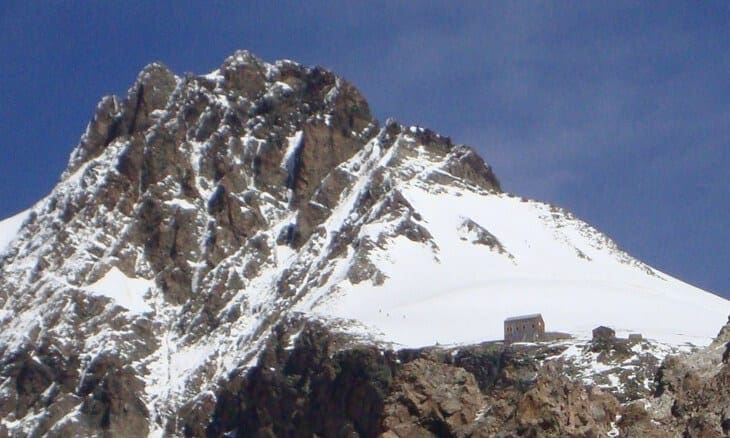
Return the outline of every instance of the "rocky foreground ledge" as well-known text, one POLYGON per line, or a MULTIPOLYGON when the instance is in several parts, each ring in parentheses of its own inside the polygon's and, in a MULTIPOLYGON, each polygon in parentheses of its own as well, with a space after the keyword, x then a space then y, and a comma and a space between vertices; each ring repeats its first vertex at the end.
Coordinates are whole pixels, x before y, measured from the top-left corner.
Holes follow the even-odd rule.
MULTIPOLYGON (((667 356, 661 364, 647 359, 651 355, 631 354, 611 346, 565 341, 505 346, 497 342, 449 349, 436 347, 413 350, 385 350, 372 345, 359 344, 313 321, 291 320, 279 325, 256 366, 231 375, 220 387, 220 392, 192 405, 181 432, 189 436, 316 436, 385 436, 389 437, 460 436, 690 436, 722 436, 730 430, 730 368, 727 359, 730 342, 730 321, 711 346, 691 352, 667 356), (581 367, 582 356, 570 355, 571 351, 582 348, 586 356, 597 357, 603 367, 588 375, 581 367), (616 386, 601 383, 611 368, 620 375, 616 386), (197 419, 213 418, 204 428, 197 419), (642 383, 649 373, 648 384, 642 383)), ((649 340, 635 351, 649 350, 649 340)))

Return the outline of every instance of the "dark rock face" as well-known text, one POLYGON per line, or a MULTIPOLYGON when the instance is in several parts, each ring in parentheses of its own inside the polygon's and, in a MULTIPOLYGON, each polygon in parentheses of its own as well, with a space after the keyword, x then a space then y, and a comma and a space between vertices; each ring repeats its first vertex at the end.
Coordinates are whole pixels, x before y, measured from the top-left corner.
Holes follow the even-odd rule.
POLYGON ((152 122, 151 115, 154 111, 164 109, 176 85, 176 76, 160 63, 154 63, 147 66, 140 72, 134 85, 130 88, 126 99, 122 102, 115 96, 105 96, 98 105, 94 117, 82 139, 79 146, 72 156, 68 168, 69 173, 76 171, 81 164, 100 155, 106 146, 119 137, 142 133, 149 128, 152 122))
POLYGON ((516 414, 516 427, 520 435, 535 436, 542 434, 556 436, 593 436, 604 435, 608 432, 619 409, 619 404, 614 397, 595 388, 589 388, 567 379, 558 367, 548 366, 539 374, 535 387, 526 392, 518 404, 516 414))
MULTIPOLYGON (((519 355, 494 347, 472 347, 459 351, 457 355, 435 349, 394 352, 353 344, 316 323, 298 323, 288 326, 280 325, 256 367, 243 374, 235 374, 221 384, 211 422, 206 432, 208 436, 219 436, 225 432, 238 436, 287 436, 296 435, 386 437, 444 436, 568 436, 605 435, 619 410, 618 401, 610 394, 570 381, 560 367, 553 363, 543 368, 536 359, 525 352, 519 355), (477 378, 472 370, 477 371, 481 377, 477 378)), ((185 433, 192 436, 200 433, 191 427, 185 433)))
POLYGON ((461 368, 423 359, 417 359, 404 365, 399 371, 398 378, 387 401, 383 423, 388 432, 384 436, 457 436, 469 426, 477 415, 483 404, 483 397, 476 383, 474 376, 461 368))
POLYGON ((31 409, 40 407, 45 409, 53 400, 54 396, 53 392, 72 391, 77 377, 72 372, 73 368, 78 365, 78 358, 66 359, 58 352, 48 348, 48 346, 43 346, 37 351, 21 350, 5 357, 4 362, 0 364, 3 381, 15 383, 16 393, 6 394, 0 401, 0 416, 6 418, 11 414, 19 418, 24 416, 31 409), (43 394, 45 390, 50 387, 54 390, 45 396, 43 394))
MULTIPOLYGON (((722 364, 718 371, 707 369, 708 363, 702 363, 709 358, 698 359, 677 357, 668 359, 662 366, 657 376, 658 386, 657 394, 667 402, 671 401, 670 415, 664 418, 664 425, 667 429, 672 428, 682 432, 686 436, 694 437, 705 436, 722 436, 728 433, 727 421, 730 410, 730 386, 730 369, 727 364, 722 364)), ((711 364, 717 364, 715 357, 711 364)))
POLYGON ((464 218, 461 223, 458 229, 460 239, 476 245, 484 245, 501 254, 507 255, 510 259, 514 259, 514 257, 493 234, 479 224, 468 218, 464 218))
POLYGON ((296 339, 294 348, 287 349, 285 342, 291 341, 280 328, 261 358, 258 365, 244 375, 238 375, 221 385, 211 423, 207 430, 208 436, 219 436, 225 432, 235 431, 238 436, 376 436, 383 431, 380 423, 388 390, 392 382, 396 364, 392 353, 384 354, 374 347, 359 347, 337 351, 337 338, 323 327, 313 324, 304 326, 296 339))
MULTIPOLYGON (((90 429, 101 429, 112 435, 124 435, 145 436, 149 431, 147 419, 149 414, 145 405, 138 395, 143 388, 143 384, 132 367, 121 364, 118 358, 98 356, 90 365, 78 391, 79 395, 85 397, 81 407, 81 411, 89 422, 90 429)), ((75 430, 69 426, 58 432, 71 433, 75 430)))
POLYGON ((85 368, 82 376, 74 373, 80 365, 78 356, 65 357, 63 353, 50 346, 42 346, 37 350, 9 356, 2 366, 4 384, 14 382, 17 391, 9 393, 10 397, 2 400, 0 415, 4 418, 22 418, 31 410, 42 413, 35 430, 40 434, 47 433, 51 436, 82 436, 92 434, 96 431, 104 431, 112 436, 145 436, 148 432, 147 409, 138 395, 143 385, 132 368, 123 365, 119 358, 112 356, 99 356, 85 368), (77 407, 83 415, 84 422, 59 422, 69 410, 77 407))
POLYGON ((490 167, 484 165, 483 161, 473 149, 461 146, 453 149, 450 159, 445 168, 448 172, 457 177, 467 181, 474 181, 479 186, 487 190, 494 190, 501 191, 500 183, 490 167))

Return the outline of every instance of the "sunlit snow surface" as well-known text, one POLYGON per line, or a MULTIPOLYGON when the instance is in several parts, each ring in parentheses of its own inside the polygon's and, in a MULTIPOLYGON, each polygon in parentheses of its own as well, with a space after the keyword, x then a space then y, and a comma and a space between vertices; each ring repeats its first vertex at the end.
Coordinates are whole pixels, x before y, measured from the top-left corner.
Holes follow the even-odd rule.
POLYGON ((107 297, 112 299, 116 305, 117 304, 134 313, 140 314, 153 311, 144 301, 144 297, 154 285, 153 281, 149 280, 130 278, 113 266, 103 277, 96 282, 84 288, 93 294, 107 297))
POLYGON ((23 223, 30 213, 30 210, 26 210, 8 218, 0 221, 0 256, 3 254, 7 247, 15 238, 23 223))
POLYGON ((620 336, 636 331, 648 338, 675 344, 690 342, 696 345, 706 345, 725 322, 730 309, 728 301, 683 283, 665 274, 655 271, 627 256, 592 228, 547 205, 505 195, 486 195, 450 188, 438 193, 429 192, 427 187, 410 184, 400 189, 422 218, 422 223, 433 235, 438 250, 426 250, 427 245, 398 236, 373 257, 378 268, 389 277, 381 287, 374 287, 368 282, 353 285, 345 280, 338 284, 339 291, 324 301, 311 305, 311 311, 323 315, 360 321, 371 327, 384 340, 407 346, 469 343, 503 338, 503 319, 518 314, 542 313, 549 331, 562 331, 585 337, 598 325, 612 326, 620 336), (458 229, 464 218, 469 218, 497 237, 508 254, 459 238, 458 229))

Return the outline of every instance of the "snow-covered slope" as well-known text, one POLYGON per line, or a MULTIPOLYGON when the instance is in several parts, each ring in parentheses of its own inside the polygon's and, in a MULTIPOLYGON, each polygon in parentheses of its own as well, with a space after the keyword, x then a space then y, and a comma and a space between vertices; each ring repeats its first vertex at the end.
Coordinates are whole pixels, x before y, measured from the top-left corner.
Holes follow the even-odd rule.
POLYGON ((354 320, 364 325, 380 340, 412 347, 437 344, 472 343, 502 338, 503 319, 511 316, 540 312, 546 320, 547 329, 586 337, 598 325, 610 325, 621 335, 640 332, 646 337, 668 343, 704 345, 709 343, 730 312, 730 302, 677 280, 630 257, 605 236, 560 208, 502 193, 488 191, 466 184, 434 184, 431 177, 441 162, 417 143, 417 137, 405 134, 392 150, 364 158, 365 153, 379 150, 377 146, 366 145, 365 152, 342 166, 366 169, 360 172, 361 186, 356 186, 325 225, 331 231, 353 224, 361 227, 357 240, 379 242, 367 255, 375 269, 384 275, 383 283, 375 287, 372 282, 351 283, 346 274, 357 262, 352 254, 334 263, 334 274, 325 286, 311 292, 296 306, 297 310, 322 316, 354 320), (408 150, 409 160, 387 174, 391 190, 399 192, 412 208, 410 215, 431 236, 422 242, 394 233, 401 217, 359 217, 352 212, 354 201, 367 190, 373 169, 389 168, 389 162, 403 150, 408 150))
POLYGON ((209 75, 177 77, 159 63, 145 67, 125 98, 104 97, 56 188, 30 210, 0 223, 0 315, 0 426, 20 433, 93 434, 100 421, 111 434, 182 434, 178 428, 193 406, 210 406, 220 384, 255 363, 279 322, 299 316, 323 321, 329 327, 364 341, 404 346, 469 343, 501 339, 503 319, 520 314, 542 312, 548 330, 585 336, 599 324, 672 344, 707 344, 730 312, 730 302, 660 273, 627 255, 605 236, 560 208, 503 193, 493 172, 474 151, 428 130, 373 120, 366 101, 354 87, 328 71, 283 60, 271 65, 240 51, 209 75), (52 395, 43 403, 27 396, 23 385, 52 395), (125 388, 112 403, 105 387, 125 388), (107 421, 98 413, 125 405, 107 421))
POLYGON ((590 336, 590 330, 600 325, 612 326, 621 335, 636 333, 665 342, 707 345, 725 321, 730 308, 726 300, 688 285, 639 263, 619 251, 601 234, 556 208, 504 194, 481 194, 448 188, 436 193, 415 185, 402 189, 405 197, 421 215, 423 225, 431 232, 436 249, 400 236, 372 255, 375 264, 388 278, 383 285, 337 283, 338 293, 324 301, 302 309, 325 315, 358 320, 382 333, 382 339, 409 346, 479 342, 490 339, 501 339, 504 319, 510 316, 540 312, 546 321, 548 330, 566 332, 579 336, 590 336), (464 231, 464 221, 472 221, 490 232, 502 244, 503 252, 473 242, 474 235, 464 231))

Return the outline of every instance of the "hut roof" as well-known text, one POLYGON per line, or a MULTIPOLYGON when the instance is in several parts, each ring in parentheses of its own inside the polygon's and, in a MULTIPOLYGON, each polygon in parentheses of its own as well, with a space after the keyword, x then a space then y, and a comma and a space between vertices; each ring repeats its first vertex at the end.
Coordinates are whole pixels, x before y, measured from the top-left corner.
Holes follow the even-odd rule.
POLYGON ((531 314, 516 316, 505 319, 505 322, 509 322, 521 320, 533 319, 538 318, 542 319, 542 317, 540 313, 535 313, 537 314, 531 314))

